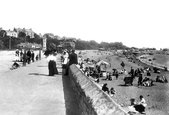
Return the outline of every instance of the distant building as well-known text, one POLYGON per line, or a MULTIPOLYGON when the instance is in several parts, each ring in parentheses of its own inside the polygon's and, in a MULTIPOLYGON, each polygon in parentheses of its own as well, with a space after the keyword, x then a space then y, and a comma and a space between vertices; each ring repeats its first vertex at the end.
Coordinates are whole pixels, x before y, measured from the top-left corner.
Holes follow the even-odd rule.
POLYGON ((14 31, 17 32, 18 36, 20 32, 23 32, 27 35, 25 36, 30 36, 30 38, 34 38, 34 31, 32 29, 28 29, 22 28, 24 29, 18 28, 14 28, 14 31))
POLYGON ((34 38, 34 31, 33 33, 32 29, 23 29, 24 33, 25 31, 26 36, 30 36, 30 38, 34 38))
POLYGON ((99 48, 99 51, 105 51, 105 48, 99 48))
POLYGON ((17 32, 18 36, 20 32, 23 32, 23 29, 19 28, 14 28, 13 32, 14 31, 17 32))
POLYGON ((17 38, 18 37, 18 33, 14 31, 10 30, 6 30, 6 35, 12 37, 16 37, 17 38))

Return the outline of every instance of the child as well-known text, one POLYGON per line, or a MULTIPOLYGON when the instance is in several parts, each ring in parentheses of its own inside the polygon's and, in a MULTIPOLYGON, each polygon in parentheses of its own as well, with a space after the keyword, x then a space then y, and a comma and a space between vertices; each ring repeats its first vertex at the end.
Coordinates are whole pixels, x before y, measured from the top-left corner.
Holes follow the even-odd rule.
POLYGON ((110 95, 111 97, 115 95, 115 89, 112 87, 110 90, 110 95))

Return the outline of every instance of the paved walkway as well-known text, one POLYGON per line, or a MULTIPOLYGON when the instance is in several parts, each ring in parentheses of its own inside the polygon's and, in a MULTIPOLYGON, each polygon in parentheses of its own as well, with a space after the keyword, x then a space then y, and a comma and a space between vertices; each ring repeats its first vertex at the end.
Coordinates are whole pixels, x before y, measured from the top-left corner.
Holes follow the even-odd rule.
POLYGON ((66 81, 68 83, 68 79, 67 81, 61 79, 68 76, 62 76, 62 70, 60 60, 60 56, 59 55, 57 56, 58 60, 58 70, 60 74, 58 75, 52 76, 48 76, 48 71, 47 64, 48 64, 45 58, 41 60, 27 65, 14 70, 12 70, 0 76, 0 115, 80 115, 79 113, 77 104, 75 103, 76 101, 72 92, 71 89, 66 86, 65 85, 66 81), (73 107, 77 107, 73 109, 75 110, 76 109, 78 111, 73 111, 72 108, 73 107), (68 105, 72 106, 71 105, 72 102, 74 106, 70 107, 68 105), (64 91, 67 91, 68 96, 64 95, 67 93, 64 91))

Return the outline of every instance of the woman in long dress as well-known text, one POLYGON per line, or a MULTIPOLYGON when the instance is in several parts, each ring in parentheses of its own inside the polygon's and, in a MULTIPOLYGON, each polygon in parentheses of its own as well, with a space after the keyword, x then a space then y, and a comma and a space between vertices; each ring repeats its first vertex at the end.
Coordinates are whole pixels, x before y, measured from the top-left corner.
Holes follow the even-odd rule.
POLYGON ((140 102, 138 104, 134 105, 135 110, 141 113, 145 113, 145 109, 147 105, 145 100, 141 94, 140 97, 140 102))
POLYGON ((63 64, 65 64, 65 66, 68 62, 68 60, 69 54, 66 52, 64 52, 63 58, 64 56, 64 60, 63 64))
POLYGON ((55 58, 53 51, 47 58, 48 62, 49 76, 55 76, 53 75, 58 74, 58 71, 56 65, 56 56, 55 58))

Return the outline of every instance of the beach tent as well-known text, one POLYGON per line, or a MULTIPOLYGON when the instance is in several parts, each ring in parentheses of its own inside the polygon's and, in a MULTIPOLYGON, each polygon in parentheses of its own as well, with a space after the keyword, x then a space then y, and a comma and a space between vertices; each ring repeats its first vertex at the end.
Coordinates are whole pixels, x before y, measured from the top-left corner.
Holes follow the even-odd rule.
POLYGON ((99 66, 101 71, 106 71, 109 66, 110 68, 110 64, 107 62, 102 60, 97 63, 95 64, 99 66))
POLYGON ((107 62, 102 60, 97 63, 95 64, 99 66, 102 65, 111 65, 107 62))

